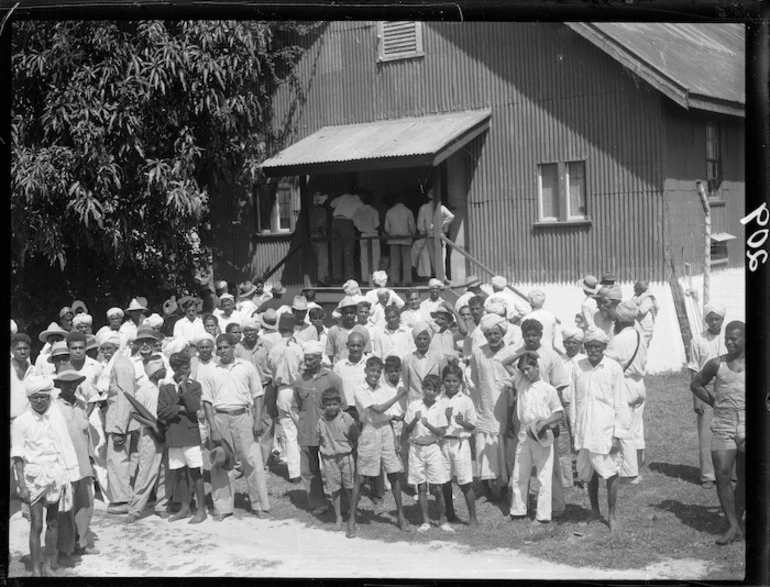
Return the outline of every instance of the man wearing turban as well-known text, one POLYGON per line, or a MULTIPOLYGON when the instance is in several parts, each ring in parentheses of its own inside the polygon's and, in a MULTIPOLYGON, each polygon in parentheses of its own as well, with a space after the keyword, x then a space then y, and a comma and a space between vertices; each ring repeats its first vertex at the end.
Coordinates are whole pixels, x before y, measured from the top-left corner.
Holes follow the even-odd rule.
POLYGON ((560 465, 562 472, 562 482, 564 487, 572 487, 574 483, 572 471, 573 456, 572 451, 573 423, 569 418, 569 407, 574 400, 574 391, 572 387, 572 376, 577 362, 587 357, 583 351, 584 330, 576 326, 566 326, 561 328, 561 336, 565 350, 565 354, 561 356, 570 384, 561 392, 565 408, 566 423, 569 431, 570 450, 561 455, 560 465))
POLYGON ((624 378, 624 388, 627 395, 631 414, 630 438, 621 440, 624 462, 619 473, 621 477, 634 477, 631 483, 635 484, 642 480, 639 470, 643 462, 645 444, 643 419, 646 395, 644 380, 647 356, 647 346, 637 324, 638 307, 634 300, 622 302, 615 308, 615 334, 606 349, 605 356, 615 360, 622 367, 624 378))
POLYGON ((507 486, 509 477, 513 469, 513 438, 506 438, 508 409, 512 401, 513 378, 504 366, 503 361, 514 354, 513 346, 505 344, 504 336, 508 328, 508 322, 502 317, 496 314, 486 314, 481 319, 478 326, 488 341, 473 350, 470 359, 470 371, 472 384, 470 394, 478 416, 475 434, 476 459, 474 477, 478 477, 485 483, 489 498, 495 501, 500 499, 503 488, 507 486))
MULTIPOLYGON (((693 336, 690 347, 690 360, 686 366, 693 380, 695 376, 711 359, 726 354, 722 329, 727 310, 719 304, 711 303, 705 305, 703 311, 706 328, 693 336)), ((714 408, 693 394, 693 408, 696 414, 696 423, 698 432, 699 448, 700 482, 705 489, 712 489, 716 480, 711 451, 711 424, 714 408)))
POLYGON ((426 321, 419 321, 412 327, 412 334, 415 350, 402 358, 402 376, 405 387, 409 390, 408 401, 422 398, 422 380, 429 374, 434 374, 440 376, 443 369, 447 364, 446 358, 430 349, 431 342, 433 335, 433 329, 430 323, 426 321))
POLYGON ((606 479, 609 511, 608 520, 611 533, 618 529, 616 514, 618 473, 623 462, 620 441, 630 436, 631 419, 627 396, 624 388, 622 367, 615 361, 603 355, 610 338, 599 327, 585 331, 584 342, 587 357, 576 362, 572 375, 573 401, 570 406, 570 420, 573 424, 574 444, 578 452, 577 463, 578 474, 583 481, 588 482, 589 496, 592 512, 589 522, 602 520, 598 498, 599 477, 606 479))
POLYGON ((57 557, 58 512, 72 509, 71 482, 79 479, 79 467, 77 455, 69 433, 64 415, 51 399, 54 383, 51 378, 39 375, 31 375, 24 380, 24 387, 29 403, 23 413, 13 420, 11 427, 11 456, 13 463, 12 473, 18 494, 23 502, 29 505, 30 513, 29 545, 34 576, 52 576, 57 557), (46 525, 45 542, 45 553, 41 548, 41 536, 44 520, 46 525))
POLYGON ((649 285, 647 281, 643 280, 638 280, 634 286, 634 295, 632 299, 638 305, 638 313, 636 319, 640 324, 642 335, 645 341, 645 345, 648 346, 652 337, 659 310, 658 303, 654 295, 649 290, 649 285))

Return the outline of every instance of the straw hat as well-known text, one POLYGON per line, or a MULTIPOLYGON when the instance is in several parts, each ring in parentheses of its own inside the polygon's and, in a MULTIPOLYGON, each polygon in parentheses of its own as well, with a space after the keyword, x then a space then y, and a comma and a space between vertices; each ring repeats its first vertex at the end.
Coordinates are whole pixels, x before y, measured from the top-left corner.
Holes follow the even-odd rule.
POLYGON ((147 309, 146 305, 142 305, 138 298, 131 299, 130 305, 126 308, 126 312, 135 311, 135 310, 146 311, 147 309))
POLYGON ((52 335, 58 335, 65 336, 69 333, 57 323, 53 322, 49 324, 48 328, 40 333, 38 339, 43 343, 47 342, 47 338, 52 335))

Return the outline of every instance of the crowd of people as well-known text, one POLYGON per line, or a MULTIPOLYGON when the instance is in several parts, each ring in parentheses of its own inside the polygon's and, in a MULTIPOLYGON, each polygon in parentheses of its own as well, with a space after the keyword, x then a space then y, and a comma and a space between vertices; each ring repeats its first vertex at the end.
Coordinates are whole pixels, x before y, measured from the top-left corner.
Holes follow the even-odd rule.
MULTIPOLYGON (((367 488, 375 513, 384 512, 386 491, 393 493, 398 528, 412 531, 404 513, 404 495, 418 502, 421 519, 417 532, 455 532, 454 481, 463 495, 469 524, 477 526, 476 491, 509 506, 511 519, 527 518, 532 468, 539 483, 534 519, 544 524, 565 514, 565 488, 586 483, 594 520, 604 520, 599 498, 600 479, 606 483, 608 529, 617 531, 618 482, 640 483, 644 454, 645 365, 659 306, 644 281, 636 282, 634 297, 625 300, 613 276, 586 276, 580 285, 586 296, 568 325, 546 309, 546 294, 533 289, 524 301, 500 275, 487 284, 469 277, 466 290, 451 304, 440 280, 430 279, 426 299, 415 289, 402 298, 387 286, 387 274, 377 270, 372 277, 376 287, 364 294, 355 280, 344 283, 344 296, 328 317, 310 289, 288 300, 280 285, 266 293, 262 284, 240 283, 234 296, 226 282, 215 282, 218 308, 201 316, 202 300, 187 296, 167 301, 159 313, 151 312, 143 297, 106 311, 105 324, 94 333, 94 320, 81 300, 71 303, 36 339, 45 346, 31 363, 32 338, 11 324, 12 485, 30 522, 30 551, 34 575, 53 574, 57 566, 72 564, 72 555, 98 554, 88 530, 96 498, 106 503, 106 512, 134 524, 151 504, 158 518, 198 524, 210 516, 219 523, 234 514, 233 480, 243 476, 248 493, 247 511, 260 519, 271 515, 266 481, 273 463, 285 464, 290 483, 304 484, 308 508, 315 516, 333 510, 335 527, 355 538, 360 497, 367 488), (203 469, 209 469, 212 510, 207 511, 203 469), (438 520, 430 520, 429 493, 436 500, 438 520), (348 519, 343 521, 343 501, 349 505, 348 519), (177 307, 184 313, 169 323, 177 307)), ((703 484, 714 483, 730 527, 716 542, 722 545, 741 538, 745 428, 744 323, 731 321, 723 330, 724 308, 708 304, 704 312, 707 329, 693 340, 691 370, 700 443, 703 484), (738 486, 731 485, 734 461, 737 465, 738 486)))

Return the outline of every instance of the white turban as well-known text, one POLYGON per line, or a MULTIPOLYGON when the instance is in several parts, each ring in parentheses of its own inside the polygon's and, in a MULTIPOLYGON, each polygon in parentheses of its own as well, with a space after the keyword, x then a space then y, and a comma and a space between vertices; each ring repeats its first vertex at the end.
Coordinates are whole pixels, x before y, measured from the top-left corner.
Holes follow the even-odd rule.
POLYGON ((488 313, 497 315, 504 318, 506 317, 507 311, 505 305, 502 303, 497 301, 493 301, 487 305, 486 309, 488 313))
POLYGON ((413 325, 412 332, 414 339, 420 334, 427 331, 432 338, 433 331, 430 324, 426 321, 418 321, 413 325))
POLYGON ((480 321, 479 326, 484 334, 485 333, 497 327, 504 334, 507 330, 507 322, 503 317, 497 314, 491 313, 483 316, 480 321))
POLYGON ((361 292, 359 284, 354 280, 350 279, 343 284, 343 290, 346 296, 352 296, 358 294, 360 295, 361 292))
POLYGON ((386 271, 377 270, 372 275, 372 280, 374 285, 379 287, 383 287, 386 285, 388 277, 386 271))
POLYGON ((16 322, 12 319, 10 321, 11 334, 16 334, 18 331, 18 327, 16 322))
POLYGON ((123 319, 124 314, 123 310, 121 308, 115 307, 111 307, 106 313, 106 315, 108 319, 114 316, 118 316, 123 319))
POLYGON ((704 306, 703 313, 704 319, 711 313, 717 314, 719 316, 723 318, 726 316, 726 309, 725 307, 715 303, 709 303, 704 306))
POLYGON ((545 293, 542 290, 536 289, 529 292, 527 296, 530 302, 533 307, 541 307, 545 301, 546 297, 545 293))
POLYGON ((197 335, 193 340, 193 344, 197 346, 203 341, 208 340, 212 342, 212 343, 216 343, 216 340, 214 336, 207 332, 204 332, 197 335))
POLYGON ((310 340, 301 345, 302 351, 304 355, 322 355, 324 351, 324 346, 320 341, 310 340))
POLYGON ((162 326, 164 322, 164 320, 158 313, 154 313, 144 319, 143 324, 155 328, 162 326))
POLYGON ((562 337, 564 341, 573 339, 581 343, 584 339, 584 331, 580 328, 572 326, 564 326, 562 329, 562 337))
POLYGON ((621 322, 633 322, 638 315, 638 305, 634 302, 629 300, 620 303, 614 310, 616 319, 621 322))
POLYGON ((602 343, 606 345, 609 341, 608 335, 601 329, 594 327, 587 330, 584 335, 584 345, 593 342, 598 342, 602 343))
POLYGON ((173 354, 184 351, 190 343, 184 336, 180 336, 173 339, 166 345, 164 350, 164 354, 169 357, 173 354))
POLYGON ((144 370, 147 376, 147 377, 151 377, 161 369, 165 369, 165 364, 162 358, 154 358, 146 362, 144 366, 144 370))
POLYGON ((438 287, 442 289, 444 288, 444 285, 439 279, 435 278, 431 278, 428 283, 428 288, 438 287))
POLYGON ((499 289, 504 289, 507 285, 507 281, 505 277, 499 275, 495 275, 491 280, 492 286, 499 289))
POLYGON ((75 315, 72 321, 73 326, 77 326, 80 324, 92 325, 93 321, 92 316, 86 313, 80 313, 75 315))
POLYGON ((109 330, 111 331, 103 331, 97 335, 96 339, 99 346, 106 344, 113 344, 119 347, 122 341, 118 332, 109 330))
POLYGON ((226 300, 224 299, 229 299, 234 301, 235 299, 233 295, 229 293, 224 293, 219 296, 219 301, 226 300))
POLYGON ((27 397, 28 397, 37 393, 50 393, 54 388, 54 382, 51 377, 40 375, 29 375, 24 381, 24 385, 27 397))
POLYGON ((260 330, 260 325, 258 321, 251 317, 244 319, 241 323, 241 329, 244 330, 249 329, 256 330, 260 330))

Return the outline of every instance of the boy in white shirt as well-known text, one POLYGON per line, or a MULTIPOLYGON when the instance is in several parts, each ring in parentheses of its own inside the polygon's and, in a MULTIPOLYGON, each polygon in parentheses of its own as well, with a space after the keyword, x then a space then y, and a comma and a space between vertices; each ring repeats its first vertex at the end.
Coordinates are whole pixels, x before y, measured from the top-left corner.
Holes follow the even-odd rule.
POLYGON ((425 533, 430 529, 427 494, 429 485, 431 492, 435 497, 439 513, 439 528, 452 534, 455 530, 447 523, 442 486, 449 481, 447 471, 439 442, 446 432, 448 425, 446 417, 446 404, 442 401, 437 401, 442 381, 438 375, 430 374, 423 379, 422 386, 423 397, 409 402, 405 418, 406 423, 405 430, 410 439, 408 484, 418 486, 422 523, 417 532, 425 533))
POLYGON ((540 379, 537 354, 527 351, 519 358, 517 366, 523 376, 516 383, 518 393, 515 401, 509 402, 509 427, 513 427, 513 410, 515 409, 519 424, 518 428, 515 464, 510 482, 513 492, 510 515, 513 520, 524 518, 527 513, 527 501, 529 493, 529 484, 532 466, 536 466, 537 476, 540 487, 538 494, 536 517, 537 521, 546 523, 551 521, 551 495, 553 464, 553 435, 549 428, 561 419, 563 409, 556 389, 540 379))
POLYGON ((473 403, 469 396, 463 392, 463 368, 456 364, 450 364, 445 367, 442 373, 444 400, 448 425, 446 433, 441 439, 440 444, 449 478, 442 488, 446 508, 447 522, 460 522, 456 516, 453 505, 451 480, 455 476, 465 499, 469 514, 469 524, 473 527, 478 526, 475 508, 475 495, 473 489, 473 472, 470 439, 471 434, 475 428, 477 417, 473 403))

